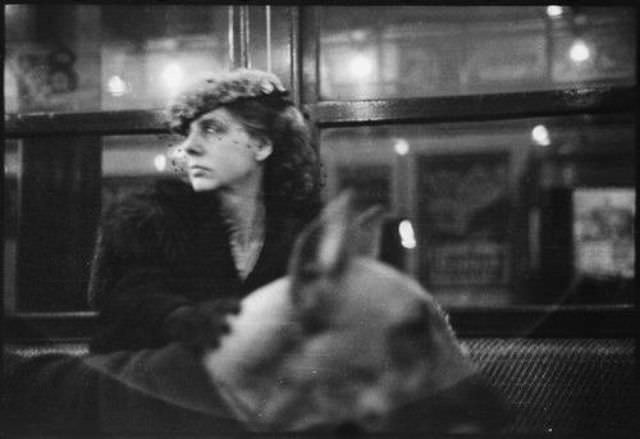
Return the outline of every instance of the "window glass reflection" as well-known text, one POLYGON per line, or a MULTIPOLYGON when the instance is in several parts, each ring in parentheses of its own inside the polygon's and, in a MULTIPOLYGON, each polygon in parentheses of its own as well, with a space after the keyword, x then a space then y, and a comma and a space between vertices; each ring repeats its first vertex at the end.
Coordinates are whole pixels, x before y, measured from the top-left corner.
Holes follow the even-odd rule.
POLYGON ((4 308, 9 312, 15 310, 15 284, 16 243, 17 237, 18 209, 18 181, 20 173, 20 140, 5 140, 4 145, 4 156, 3 215, 3 290, 4 308))
POLYGON ((177 144, 180 138, 170 135, 125 136, 73 136, 50 139, 18 139, 5 141, 4 164, 4 264, 3 268, 4 306, 8 313, 21 312, 83 311, 88 309, 86 290, 89 266, 100 208, 124 193, 151 183, 153 179, 174 178, 174 172, 168 157, 169 147, 177 144))
POLYGON ((406 246, 406 267, 448 306, 496 306, 555 303, 562 304, 631 303, 635 280, 633 247, 635 208, 634 121, 631 116, 574 117, 469 123, 452 123, 428 125, 397 125, 324 129, 321 136, 321 149, 327 177, 327 198, 346 187, 355 188, 363 204, 384 204, 394 216, 410 220, 415 233, 415 249, 406 246))
POLYGON ((580 8, 565 7, 550 12, 543 6, 440 7, 418 6, 329 7, 321 9, 320 48, 320 90, 322 99, 363 99, 475 94, 553 89, 589 84, 635 84, 635 15, 632 9, 606 7, 580 8))
POLYGON ((5 12, 5 112, 58 111, 84 111, 155 108, 164 106, 176 89, 194 76, 226 69, 228 65, 228 17, 227 6, 176 5, 172 6, 150 5, 54 5, 5 5, 5 12))
POLYGON ((175 178, 175 172, 171 163, 170 148, 178 143, 181 139, 176 135, 146 135, 144 136, 108 136, 103 138, 102 159, 102 205, 104 206, 112 202, 116 198, 127 192, 146 186, 156 179, 175 178))

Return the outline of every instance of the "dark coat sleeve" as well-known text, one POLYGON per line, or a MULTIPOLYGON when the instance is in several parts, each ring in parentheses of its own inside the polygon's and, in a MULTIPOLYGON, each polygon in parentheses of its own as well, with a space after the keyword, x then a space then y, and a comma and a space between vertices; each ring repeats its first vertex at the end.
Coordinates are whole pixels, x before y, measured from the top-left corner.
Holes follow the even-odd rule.
POLYGON ((5 351, 5 388, 3 392, 3 433, 16 434, 159 434, 175 433, 201 434, 242 432, 243 428, 223 402, 196 357, 176 344, 171 344, 161 349, 132 352, 120 352, 103 355, 74 356, 59 354, 48 354, 27 358, 5 351))
POLYGON ((285 274, 292 245, 304 222, 304 216, 296 214, 283 207, 269 211, 265 246, 253 272, 243 282, 239 277, 230 252, 227 227, 220 215, 217 198, 207 193, 195 193, 187 184, 165 182, 117 201, 107 208, 102 218, 92 264, 89 288, 90 302, 99 312, 96 330, 90 344, 91 352, 98 353, 160 347, 177 338, 188 343, 194 340, 215 340, 223 326, 217 322, 212 311, 218 301, 240 299, 253 290, 285 274), (201 308, 206 311, 207 319, 201 319, 201 308))
POLYGON ((128 196, 107 207, 102 217, 92 263, 89 287, 89 299, 92 306, 99 311, 96 334, 91 343, 92 352, 106 352, 124 349, 137 349, 162 346, 169 341, 163 326, 164 319, 174 310, 181 306, 189 305, 193 302, 177 288, 171 278, 173 271, 172 262, 179 258, 187 238, 183 236, 184 228, 177 213, 180 206, 173 206, 163 201, 154 189, 128 196))

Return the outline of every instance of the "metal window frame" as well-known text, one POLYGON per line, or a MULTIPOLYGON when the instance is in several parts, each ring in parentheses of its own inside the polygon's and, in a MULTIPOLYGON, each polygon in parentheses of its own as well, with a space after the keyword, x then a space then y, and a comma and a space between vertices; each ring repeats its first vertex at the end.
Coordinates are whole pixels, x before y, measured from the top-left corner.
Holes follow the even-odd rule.
MULTIPOLYGON (((52 136, 110 135, 136 135, 168 133, 164 110, 151 109, 147 110, 101 111, 74 113, 39 112, 5 114, 4 123, 4 139, 41 138, 52 136)), ((95 311, 74 311, 72 312, 16 312, 9 315, 4 315, 3 326, 7 340, 40 340, 58 341, 67 340, 85 340, 95 324, 95 311)), ((249 40, 249 5, 230 5, 228 9, 229 24, 228 35, 230 65, 236 68, 249 66, 250 61, 248 48, 249 40)))
MULTIPOLYGON (((634 114, 637 122, 637 86, 597 86, 530 92, 420 98, 354 100, 346 101, 320 100, 319 48, 319 16, 321 7, 299 8, 297 27, 301 29, 300 42, 300 101, 313 126, 314 138, 319 147, 320 130, 324 128, 387 124, 415 123, 428 124, 446 122, 481 121, 563 116, 634 114)), ((450 309, 452 324, 461 336, 542 337, 623 337, 636 335, 637 310, 634 305, 533 305, 498 308, 450 309)))
MULTIPOLYGON (((452 120, 452 109, 456 111, 455 121, 505 119, 544 116, 595 114, 636 113, 637 87, 595 87, 565 90, 447 97, 353 101, 318 101, 318 6, 290 6, 290 16, 292 97, 295 103, 303 107, 311 122, 316 141, 322 128, 342 126, 397 123, 432 123, 452 120)), ((635 334, 636 308, 631 305, 610 306, 530 306, 493 309, 454 309, 450 311, 453 324, 461 336, 545 337, 628 336, 635 334)), ((99 135, 154 134, 167 133, 162 110, 153 109, 109 112, 5 114, 5 138, 13 138, 95 134, 99 135)), ((95 314, 91 311, 65 313, 20 313, 5 317, 4 329, 7 339, 27 339, 47 337, 52 340, 84 339, 94 325, 95 314)), ((229 6, 229 33, 231 66, 245 67, 250 64, 248 6, 229 6)))

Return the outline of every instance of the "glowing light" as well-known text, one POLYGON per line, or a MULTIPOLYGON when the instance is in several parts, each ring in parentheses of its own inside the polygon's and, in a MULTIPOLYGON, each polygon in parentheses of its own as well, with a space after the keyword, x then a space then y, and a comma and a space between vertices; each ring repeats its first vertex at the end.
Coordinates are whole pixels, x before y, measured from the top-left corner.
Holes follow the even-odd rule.
POLYGON ((107 86, 108 91, 114 96, 117 97, 124 95, 127 91, 127 85, 125 81, 121 78, 116 75, 111 77, 108 81, 107 86))
POLYGON ((562 6, 555 5, 551 5, 546 8, 547 16, 555 18, 560 16, 563 14, 564 10, 562 6))
POLYGON ((167 157, 163 154, 160 154, 156 155, 153 162, 155 167, 158 172, 162 172, 166 169, 167 161, 167 157))
POLYGON ((590 51, 587 45, 583 41, 578 39, 573 44, 570 49, 569 55, 572 60, 576 62, 582 62, 587 60, 590 56, 590 51))
POLYGON ((184 76, 184 72, 182 68, 179 64, 175 63, 169 63, 164 69, 162 73, 162 78, 168 87, 172 91, 177 91, 181 87, 184 76))
POLYGON ((366 32, 362 30, 356 30, 352 32, 352 38, 354 41, 361 42, 365 41, 367 36, 366 32))
POLYGON ((17 5, 5 5, 4 10, 5 10, 5 14, 6 16, 10 16, 14 15, 17 11, 19 6, 17 5))
POLYGON ((401 240, 401 244, 404 248, 411 249, 416 248, 416 242, 414 230, 412 225, 409 220, 404 220, 399 223, 398 230, 401 240))
POLYGON ((349 68, 350 72, 353 77, 361 79, 365 78, 370 75, 373 71, 374 66, 372 61, 369 57, 362 55, 358 55, 353 58, 349 64, 349 68))
POLYGON ((404 139, 397 139, 394 144, 393 146, 395 151, 398 155, 403 155, 401 156, 408 154, 408 153, 410 149, 409 143, 404 139))
POLYGON ((551 143, 548 130, 544 125, 536 125, 532 130, 531 134, 532 138, 538 145, 545 146, 549 146, 551 143))

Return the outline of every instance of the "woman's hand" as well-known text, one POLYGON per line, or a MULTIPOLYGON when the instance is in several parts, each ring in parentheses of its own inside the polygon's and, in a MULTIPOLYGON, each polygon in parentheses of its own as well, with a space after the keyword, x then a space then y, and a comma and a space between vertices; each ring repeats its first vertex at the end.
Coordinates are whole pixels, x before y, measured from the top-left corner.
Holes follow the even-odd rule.
POLYGON ((231 314, 238 314, 240 310, 240 299, 217 299, 194 305, 182 306, 171 312, 165 320, 165 327, 169 340, 182 342, 197 354, 201 353, 205 349, 214 349, 219 346, 221 337, 231 330, 225 318, 231 314))

